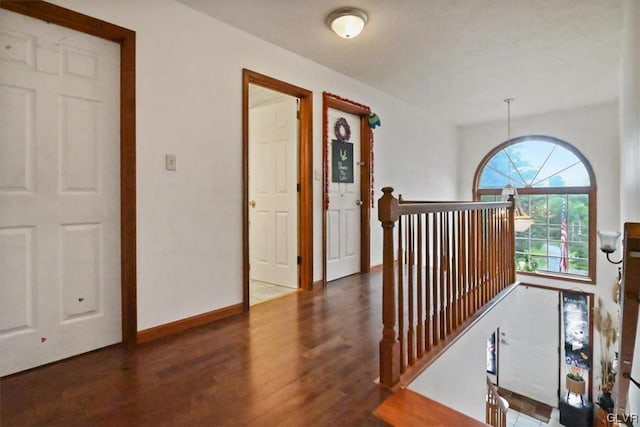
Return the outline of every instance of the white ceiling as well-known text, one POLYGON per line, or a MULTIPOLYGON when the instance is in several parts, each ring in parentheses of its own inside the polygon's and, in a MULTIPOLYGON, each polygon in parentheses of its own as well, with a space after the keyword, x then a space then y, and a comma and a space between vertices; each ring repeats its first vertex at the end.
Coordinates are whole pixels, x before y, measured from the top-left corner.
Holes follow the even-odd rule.
POLYGON ((617 100, 624 0, 271 0, 178 0, 183 3, 238 28, 395 96, 428 111, 439 111, 456 124, 467 124, 504 118, 507 111, 502 99, 513 96, 512 115, 516 117, 617 100), (359 37, 349 40, 341 39, 327 28, 325 18, 333 9, 344 6, 360 7, 369 14, 369 22, 359 37))

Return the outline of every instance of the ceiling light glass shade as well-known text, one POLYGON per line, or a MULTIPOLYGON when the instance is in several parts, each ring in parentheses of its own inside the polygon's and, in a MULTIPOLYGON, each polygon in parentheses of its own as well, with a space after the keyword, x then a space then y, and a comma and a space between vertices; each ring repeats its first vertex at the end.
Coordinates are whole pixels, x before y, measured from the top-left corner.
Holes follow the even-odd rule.
POLYGON ((343 8, 332 12, 327 19, 327 25, 339 36, 347 39, 356 37, 363 29, 368 19, 367 14, 362 10, 354 8, 343 8))
POLYGON ((614 231, 603 231, 601 230, 597 232, 600 242, 600 247, 601 251, 608 254, 616 251, 617 243, 619 237, 620 237, 621 233, 614 231))

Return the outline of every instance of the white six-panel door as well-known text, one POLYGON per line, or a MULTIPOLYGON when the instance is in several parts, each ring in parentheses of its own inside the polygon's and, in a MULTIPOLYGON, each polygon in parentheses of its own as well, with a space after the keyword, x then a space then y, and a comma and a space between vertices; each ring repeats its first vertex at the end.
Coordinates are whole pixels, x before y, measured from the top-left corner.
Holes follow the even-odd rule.
POLYGON ((326 216, 326 231, 327 247, 326 256, 327 282, 335 279, 359 272, 361 267, 360 250, 361 195, 360 186, 360 167, 359 163, 361 158, 360 135, 360 117, 329 108, 328 113, 328 136, 329 140, 325 142, 328 146, 329 207, 326 216), (354 183, 337 183, 331 182, 331 140, 336 139, 334 132, 335 123, 340 117, 344 117, 350 125, 350 137, 348 142, 353 143, 353 165, 354 183))
POLYGON ((283 95, 274 102, 251 108, 249 112, 249 225, 250 279, 298 289, 298 267, 297 263, 298 247, 297 233, 298 227, 297 159, 298 141, 297 98, 283 95))
POLYGON ((119 45, 81 33, 0 9, 0 376, 9 374, 121 341, 120 275, 119 126, 119 45))

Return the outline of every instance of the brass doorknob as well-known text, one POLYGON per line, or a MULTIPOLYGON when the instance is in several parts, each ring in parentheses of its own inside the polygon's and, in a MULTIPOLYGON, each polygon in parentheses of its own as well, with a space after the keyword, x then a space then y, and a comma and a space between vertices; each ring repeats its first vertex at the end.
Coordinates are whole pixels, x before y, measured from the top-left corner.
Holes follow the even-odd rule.
POLYGON ((256 204, 256 201, 255 200, 251 200, 250 199, 249 204, 252 208, 255 208, 256 204))

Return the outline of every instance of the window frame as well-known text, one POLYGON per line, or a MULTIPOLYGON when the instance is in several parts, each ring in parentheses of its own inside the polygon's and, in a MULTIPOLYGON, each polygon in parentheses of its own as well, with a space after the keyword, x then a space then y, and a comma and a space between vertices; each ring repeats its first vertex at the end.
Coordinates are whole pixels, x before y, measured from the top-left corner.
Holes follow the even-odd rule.
POLYGON ((517 274, 590 284, 595 284, 596 278, 596 245, 597 201, 597 185, 592 166, 585 156, 575 147, 569 143, 558 138, 545 135, 527 135, 514 138, 504 142, 495 147, 484 156, 475 171, 472 190, 473 200, 479 201, 482 195, 500 195, 503 188, 487 189, 478 188, 481 175, 489 161, 502 150, 509 146, 528 141, 539 141, 556 144, 566 149, 576 156, 583 164, 589 176, 591 186, 543 187, 516 187, 519 195, 536 195, 540 194, 551 195, 586 194, 589 199, 588 212, 589 218, 588 259, 589 263, 588 276, 582 276, 565 273, 547 272, 542 271, 532 272, 515 271, 517 274))

